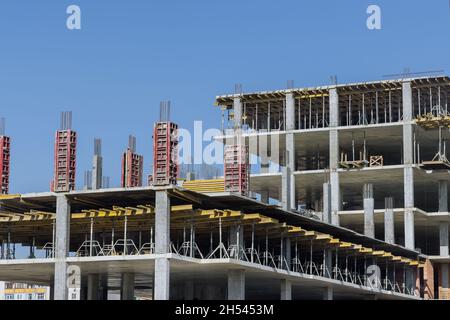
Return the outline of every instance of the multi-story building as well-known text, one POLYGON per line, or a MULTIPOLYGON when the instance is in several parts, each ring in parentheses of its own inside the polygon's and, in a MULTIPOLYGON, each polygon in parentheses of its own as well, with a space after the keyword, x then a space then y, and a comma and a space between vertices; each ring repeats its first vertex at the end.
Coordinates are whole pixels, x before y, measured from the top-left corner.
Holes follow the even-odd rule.
POLYGON ((17 283, 6 282, 0 281, 0 300, 50 300, 50 291, 48 287, 44 287, 40 286, 23 284, 17 283))
MULTIPOLYGON (((222 110, 226 128, 240 128, 247 141, 273 140, 281 159, 281 170, 275 172, 268 170, 267 157, 264 153, 258 155, 261 159, 251 178, 251 191, 259 194, 262 201, 267 203, 270 197, 280 202, 285 209, 308 209, 320 214, 329 211, 333 224, 352 229, 368 236, 420 251, 428 257, 436 275, 432 290, 435 296, 448 297, 449 280, 448 271, 450 259, 448 246, 449 236, 448 187, 450 164, 446 156, 446 142, 449 138, 450 119, 448 109, 450 78, 443 76, 382 81, 226 95, 217 97, 215 102, 222 110)), ((328 217, 325 213, 322 218, 327 221, 328 217)))

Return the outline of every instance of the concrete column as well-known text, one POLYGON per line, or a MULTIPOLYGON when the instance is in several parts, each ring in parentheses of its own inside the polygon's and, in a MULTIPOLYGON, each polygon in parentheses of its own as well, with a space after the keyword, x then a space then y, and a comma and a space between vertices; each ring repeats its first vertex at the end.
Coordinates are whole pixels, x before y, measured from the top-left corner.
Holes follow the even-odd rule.
MULTIPOLYGON (((448 221, 441 221, 439 224, 439 228, 440 250, 440 256, 449 256, 449 225, 448 221)), ((446 213, 448 212, 448 184, 446 180, 441 180, 437 183, 439 183, 438 193, 439 203, 439 212, 446 213)))
POLYGON ((448 212, 448 182, 445 180, 439 180, 438 185, 438 194, 439 202, 438 200, 439 206, 439 212, 448 212))
POLYGON ((404 209, 405 207, 404 218, 405 247, 409 249, 415 249, 414 218, 414 184, 413 161, 413 140, 414 130, 412 122, 413 117, 412 94, 411 81, 405 81, 402 86, 403 106, 403 156, 405 168, 404 169, 404 209))
POLYGON ((234 270, 229 270, 228 273, 228 295, 227 293, 228 300, 245 300, 245 270, 236 269, 234 270))
POLYGON ((331 204, 331 184, 329 183, 324 183, 323 186, 323 209, 322 218, 323 222, 330 223, 332 223, 331 204))
POLYGON ((295 129, 295 118, 296 120, 295 113, 295 101, 293 93, 287 93, 286 96, 286 131, 296 130, 295 129))
POLYGON ((132 273, 123 273, 121 279, 121 300, 134 300, 135 275, 132 273))
POLYGON ((449 264, 447 263, 444 263, 440 264, 440 279, 441 281, 440 286, 444 289, 448 289, 449 287, 449 264))
MULTIPOLYGON (((155 253, 162 255, 169 253, 170 245, 170 200, 166 191, 156 191, 155 208, 155 253)), ((155 259, 154 300, 169 300, 170 294, 169 290, 170 288, 170 260, 164 256, 155 259)))
POLYGON ((92 189, 94 190, 103 188, 102 187, 102 175, 103 177, 102 168, 102 156, 98 155, 94 155, 93 158, 92 178, 92 189))
POLYGON ((331 287, 327 287, 323 289, 323 300, 333 300, 333 288, 331 287))
MULTIPOLYGON (((235 245, 235 246, 239 245, 239 247, 245 250, 244 235, 244 227, 241 225, 236 225, 238 224, 230 226, 229 233, 229 239, 230 245, 235 245)), ((234 256, 230 252, 230 258, 239 259, 241 256, 241 251, 237 250, 234 256)))
POLYGON ((186 181, 191 181, 195 180, 195 173, 193 172, 187 172, 186 175, 186 181))
POLYGON ((286 279, 282 279, 280 282, 280 300, 292 300, 292 285, 291 281, 286 279))
POLYGON ((291 270, 291 259, 292 261, 291 252, 291 239, 289 238, 285 238, 284 241, 284 245, 283 243, 284 248, 284 252, 283 254, 286 260, 289 270, 291 270))
POLYGON ((334 171, 333 170, 330 174, 331 196, 331 215, 332 219, 331 224, 339 226, 340 224, 339 216, 339 212, 341 209, 341 193, 339 180, 339 176, 338 172, 334 171))
POLYGON ((264 204, 269 204, 269 190, 263 190, 263 192, 262 190, 260 194, 261 196, 261 202, 266 203, 264 204))
POLYGON ((89 274, 87 278, 87 300, 99 300, 99 275, 97 274, 89 274))
POLYGON ((395 230, 394 215, 393 204, 394 202, 392 197, 386 197, 385 200, 384 224, 385 234, 385 242, 392 244, 396 243, 395 242, 395 230))
POLYGON ((233 101, 234 121, 234 125, 235 129, 241 128, 242 127, 242 123, 243 109, 242 102, 240 97, 235 97, 233 101))
POLYGON ((194 281, 193 280, 189 280, 185 282, 184 291, 184 299, 187 300, 193 300, 194 298, 194 293, 195 293, 194 289, 195 289, 194 285, 194 281))
POLYGON ((369 236, 367 237, 375 238, 375 234, 374 213, 374 206, 373 189, 373 185, 371 184, 365 184, 363 188, 363 194, 364 216, 364 235, 369 236))
POLYGON ((439 231, 440 249, 440 256, 449 256, 449 224, 447 221, 443 221, 439 223, 439 231))
POLYGON ((329 125, 330 129, 329 136, 329 157, 330 173, 331 195, 331 204, 332 224, 336 225, 340 225, 338 212, 341 210, 341 198, 339 180, 339 175, 337 171, 339 159, 339 133, 337 129, 339 125, 339 96, 336 88, 331 88, 329 91, 329 109, 330 114, 329 125))
POLYGON ((295 150, 294 133, 286 133, 286 152, 285 165, 282 169, 282 205, 284 210, 296 209, 297 205, 296 203, 295 190, 295 179, 294 175, 295 167, 295 150))
POLYGON ((66 259, 69 253, 70 233, 70 204, 67 198, 64 194, 58 194, 56 197, 56 233, 55 240, 56 238, 55 250, 54 290, 54 300, 68 300, 67 275, 67 266, 66 259))
POLYGON ((108 300, 108 274, 102 274, 100 277, 100 288, 99 290, 100 300, 108 300))
POLYGON ((325 249, 325 253, 323 264, 324 262, 325 267, 328 272, 325 272, 324 277, 332 277, 333 265, 333 250, 331 249, 325 249))

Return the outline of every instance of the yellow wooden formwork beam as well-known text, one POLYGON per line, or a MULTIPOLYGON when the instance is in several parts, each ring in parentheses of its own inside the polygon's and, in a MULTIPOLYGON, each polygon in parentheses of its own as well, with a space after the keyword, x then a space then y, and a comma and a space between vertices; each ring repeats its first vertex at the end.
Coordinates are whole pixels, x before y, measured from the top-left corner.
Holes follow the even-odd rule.
POLYGON ((21 198, 21 194, 0 194, 0 200, 4 200, 17 199, 21 198))
POLYGON ((363 248, 359 249, 359 252, 365 254, 371 254, 373 251, 373 249, 365 247, 361 247, 363 248))
POLYGON ((392 253, 388 252, 385 252, 382 257, 388 259, 392 259, 393 257, 392 253))
POLYGON ((349 242, 347 242, 339 241, 339 247, 345 249, 351 249, 353 248, 353 244, 349 242))
POLYGON ((376 250, 372 252, 373 257, 374 256, 381 257, 385 254, 385 251, 380 250, 376 250))

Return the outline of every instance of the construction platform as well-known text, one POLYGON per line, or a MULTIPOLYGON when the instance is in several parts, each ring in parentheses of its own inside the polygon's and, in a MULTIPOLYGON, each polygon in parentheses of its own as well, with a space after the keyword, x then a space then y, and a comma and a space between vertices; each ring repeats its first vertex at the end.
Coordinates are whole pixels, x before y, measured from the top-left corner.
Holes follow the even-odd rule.
POLYGON ((81 269, 81 297, 95 299, 102 297, 99 287, 106 286, 106 291, 120 290, 123 299, 130 298, 130 290, 155 299, 217 298, 307 298, 331 296, 337 299, 373 297, 385 299, 420 299, 419 274, 426 260, 417 252, 370 238, 347 229, 335 226, 269 205, 235 193, 224 192, 204 194, 177 187, 145 187, 139 188, 78 191, 63 194, 47 193, 4 196, 0 198, 0 235, 3 246, 0 268, 0 280, 52 286, 54 299, 67 299, 66 288, 58 287, 58 282, 66 279, 67 274, 57 270, 74 265, 81 269), (374 263, 380 267, 382 275, 378 282, 370 283, 364 271, 368 263, 374 263), (20 245, 29 248, 29 254, 19 256, 11 248, 20 245), (166 247, 160 243, 160 227, 169 228, 166 234, 168 243, 166 247), (161 271, 157 266, 162 260, 168 268, 161 271), (160 277, 171 277, 161 288, 160 277), (195 290, 186 295, 186 286, 195 286, 195 290), (170 204, 170 212, 163 209, 170 204), (241 284, 236 290, 236 281, 241 284), (59 226, 68 223, 63 229, 59 226))

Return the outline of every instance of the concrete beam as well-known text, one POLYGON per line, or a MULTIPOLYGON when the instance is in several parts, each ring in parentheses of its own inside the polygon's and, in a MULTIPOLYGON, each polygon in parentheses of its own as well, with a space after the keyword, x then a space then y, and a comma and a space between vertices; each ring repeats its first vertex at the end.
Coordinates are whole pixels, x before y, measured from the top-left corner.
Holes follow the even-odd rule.
MULTIPOLYGON (((170 200, 166 191, 157 191, 155 198, 155 254, 166 254, 170 252, 170 200)), ((168 258, 163 257, 155 259, 154 292, 154 300, 169 300, 170 296, 170 262, 168 258)))
POLYGON ((280 300, 292 300, 292 285, 291 281, 286 279, 282 279, 281 281, 280 279, 280 300))
POLYGON ((395 242, 395 225, 393 205, 394 201, 392 197, 386 197, 385 200, 384 224, 385 236, 385 242, 392 244, 396 243, 395 242))
POLYGON ((227 296, 228 300, 245 300, 245 270, 236 269, 234 270, 229 270, 228 273, 228 285, 227 296))
POLYGON ((68 300, 67 275, 67 266, 66 259, 69 253, 70 235, 70 214, 71 209, 70 204, 66 196, 62 194, 58 194, 56 198, 56 226, 55 231, 56 231, 54 249, 55 257, 54 287, 54 300, 68 300))
POLYGON ((135 275, 132 273, 123 273, 121 279, 121 300, 134 300, 135 279, 135 275))

